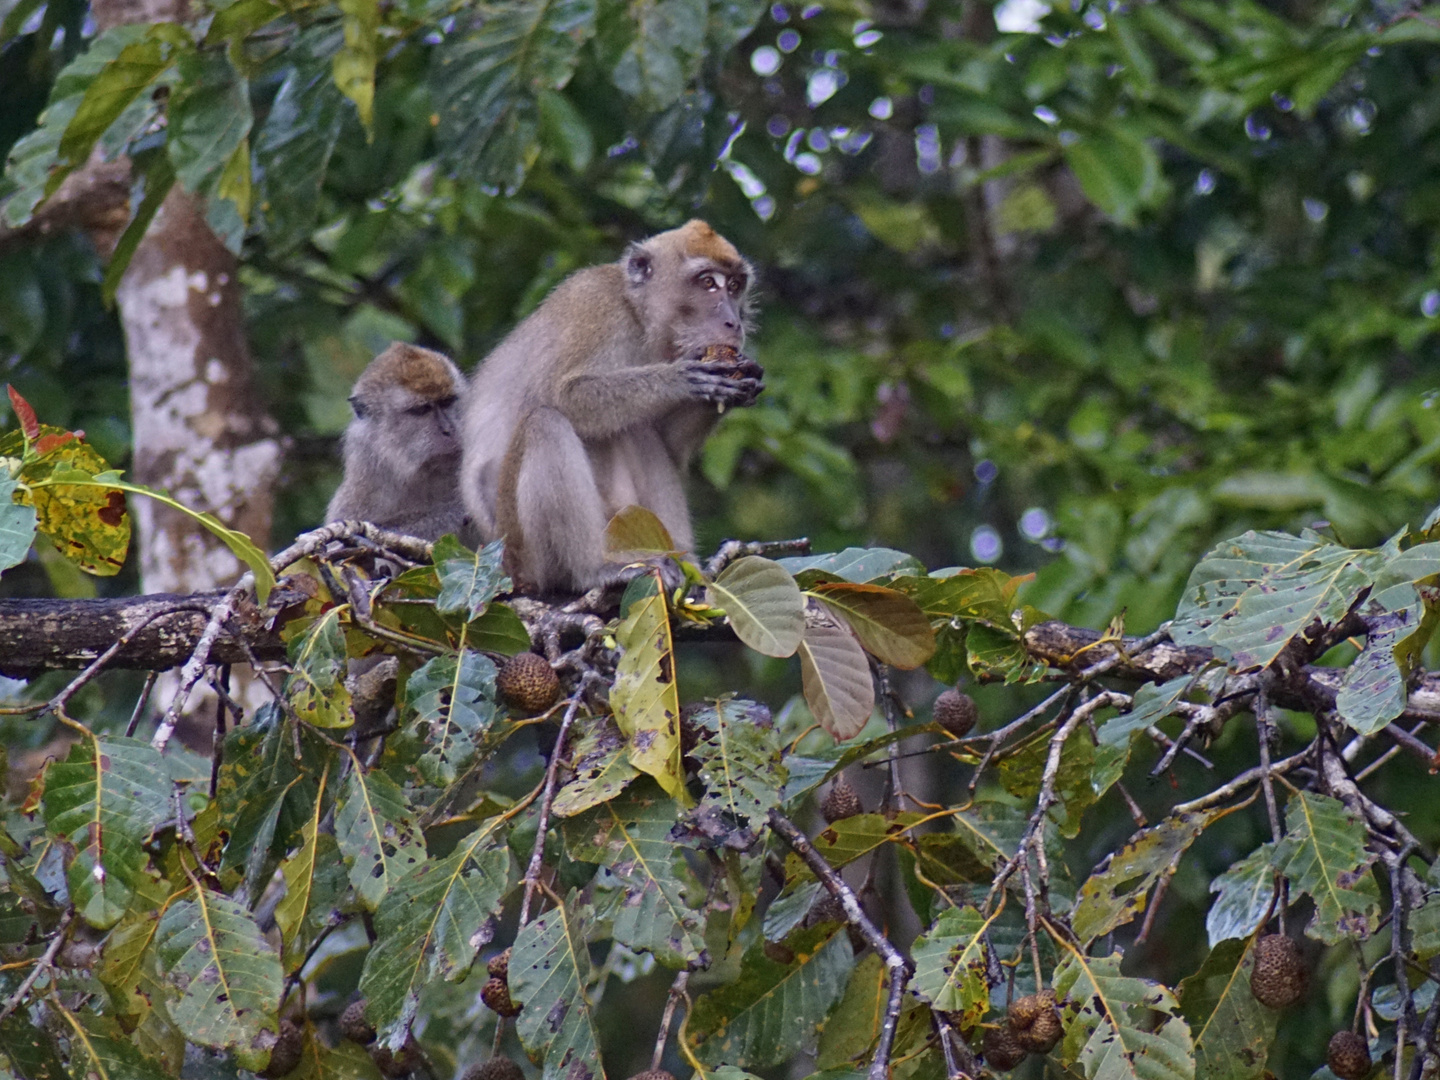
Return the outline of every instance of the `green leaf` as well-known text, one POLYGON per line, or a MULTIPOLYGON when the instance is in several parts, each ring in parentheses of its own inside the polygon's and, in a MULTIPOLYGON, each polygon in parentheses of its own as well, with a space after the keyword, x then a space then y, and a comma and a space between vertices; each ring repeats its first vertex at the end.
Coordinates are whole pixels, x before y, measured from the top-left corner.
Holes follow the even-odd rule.
POLYGON ((761 1068, 782 1062, 813 1043, 816 1033, 843 992, 854 960, 847 934, 829 923, 795 933, 784 945, 794 959, 782 964, 767 955, 762 941, 746 950, 738 979, 697 999, 689 1019, 688 1032, 697 1045, 701 1060, 712 1064, 724 1061, 746 1068, 761 1068))
POLYGON ((484 652, 508 656, 530 650, 532 645, 528 630, 514 609, 507 604, 491 602, 479 618, 465 625, 465 641, 470 647, 484 652))
POLYGON ((675 806, 657 787, 647 782, 565 823, 566 846, 574 859, 600 864, 609 873, 599 881, 599 888, 617 893, 611 906, 600 910, 613 920, 613 937, 629 947, 649 952, 672 969, 707 966, 700 913, 684 901, 685 883, 676 870, 685 850, 670 837, 675 824, 675 806))
POLYGON ((1138 688, 1133 698, 1130 710, 1107 720, 1099 727, 1098 738, 1102 744, 1110 746, 1126 745, 1136 731, 1142 731, 1173 713, 1178 703, 1183 700, 1186 691, 1196 683, 1194 674, 1184 674, 1161 684, 1147 683, 1138 688))
POLYGON ((1274 896, 1276 884, 1273 843, 1266 843, 1244 858, 1234 863, 1211 883, 1210 891, 1219 894, 1207 913, 1206 922, 1209 942, 1213 949, 1223 940, 1249 937, 1259 928, 1274 896))
POLYGON ((16 480, 0 476, 0 573, 24 561, 34 540, 37 529, 36 509, 13 500, 18 488, 16 480))
POLYGON ((1408 662, 1402 666, 1401 653, 1405 651, 1412 655, 1424 646, 1424 639, 1414 640, 1426 631, 1425 609, 1416 587, 1407 581, 1374 593, 1361 604, 1360 611, 1368 626, 1365 645, 1360 654, 1345 670, 1336 699, 1336 708, 1344 722, 1361 735, 1374 735, 1402 714, 1408 703, 1408 662))
POLYGON ((616 642, 625 652, 618 665, 610 699, 618 726, 629 741, 629 760, 636 768, 655 777, 674 799, 685 800, 679 731, 679 702, 675 676, 675 659, 664 595, 656 594, 633 603, 630 614, 616 630, 616 642))
MULTIPOLYGON (((166 1073, 144 1055, 127 1037, 123 1029, 110 1018, 87 1013, 74 1013, 58 1005, 54 1010, 65 1024, 70 1048, 70 1065, 74 1075, 101 1080, 164 1080, 166 1073)), ((39 1080, 35 1074, 27 1074, 27 1080, 39 1080)))
POLYGON ((840 624, 815 601, 811 601, 805 616, 806 626, 799 648, 801 662, 802 688, 807 705, 819 724, 839 742, 858 736, 874 709, 874 686, 867 656, 850 630, 840 624))
POLYGON ((1164 192, 1164 181, 1158 153, 1146 141, 1130 133, 1113 127, 1089 133, 1063 148, 1064 156, 1087 198, 1115 221, 1124 225, 1135 225, 1140 210, 1155 204, 1164 192))
MULTIPOLYGON (((812 839, 813 846, 832 867, 839 868, 875 850, 884 844, 902 838, 905 830, 919 821, 924 815, 912 812, 901 812, 891 818, 881 814, 857 814, 830 824, 812 839)), ((810 880, 813 874, 801 858, 793 852, 786 857, 786 881, 791 887, 797 881, 810 880)))
POLYGON ((383 1043, 395 1049, 404 1043, 424 987, 438 979, 455 980, 470 970, 478 949, 490 940, 494 930, 490 920, 497 914, 509 884, 510 851, 497 836, 494 823, 465 837, 449 855, 429 862, 393 887, 381 902, 375 914, 376 942, 367 955, 359 986, 367 1002, 366 1012, 383 1043))
POLYGON ((52 835, 66 838, 77 848, 67 874, 72 901, 87 922, 104 929, 121 919, 146 868, 147 856, 142 846, 157 827, 173 815, 172 785, 163 758, 145 742, 122 737, 102 736, 84 739, 74 745, 65 761, 51 765, 46 774, 43 804, 47 829, 52 835))
POLYGON ((420 730, 427 748, 417 764, 422 776, 430 783, 440 787, 451 785, 475 759, 481 739, 495 721, 498 711, 495 695, 496 666, 488 657, 466 648, 458 654, 443 654, 432 659, 410 676, 404 690, 406 706, 415 713, 414 726, 420 730))
POLYGON ((84 164, 96 142, 135 99, 158 79, 175 61, 175 51, 169 42, 152 38, 128 44, 98 72, 88 86, 59 143, 59 157, 65 166, 72 169, 84 164))
POLYGON ((1248 533, 1214 547, 1192 571, 1170 632, 1178 645, 1211 645, 1229 651, 1236 671, 1266 666, 1298 634, 1317 619, 1328 626, 1349 611, 1362 590, 1370 585, 1380 560, 1376 553, 1342 548, 1311 533, 1298 537, 1276 532, 1248 533))
POLYGON ((511 589, 512 583, 502 569, 503 541, 489 543, 477 553, 466 548, 450 535, 435 542, 433 557, 440 584, 440 592, 435 602, 436 610, 443 614, 465 612, 471 620, 479 618, 496 596, 511 589))
POLYGON ((105 303, 113 305, 118 287, 129 264, 176 179, 172 162, 166 154, 156 153, 143 156, 134 161, 134 172, 132 176, 132 192, 143 190, 143 197, 114 247, 102 280, 102 298, 105 303), (148 162, 141 171, 142 162, 147 156, 148 162))
POLYGON ((584 118, 566 96, 552 91, 543 91, 539 96, 541 130, 547 144, 574 173, 584 173, 595 155, 594 138, 584 118))
POLYGON ((668 107, 678 99, 696 73, 704 56, 708 14, 706 0, 639 0, 630 5, 628 13, 634 24, 634 37, 616 63, 612 75, 614 85, 648 111, 657 112, 668 107))
POLYGON ((188 192, 211 193, 227 166, 249 134, 253 123, 248 80, 233 67, 225 51, 186 54, 180 61, 180 79, 168 107, 167 149, 177 177, 188 192))
POLYGON ((292 855, 283 862, 280 869, 286 885, 285 895, 275 907, 275 920, 282 937, 282 958, 288 975, 303 960, 306 951, 303 933, 317 878, 317 862, 322 852, 322 837, 325 853, 338 857, 339 853, 334 837, 319 830, 325 804, 323 799, 316 797, 312 814, 303 828, 299 846, 292 855))
POLYGON ((108 935, 96 975, 105 987, 116 1014, 132 1029, 142 1027, 160 1044, 168 1044, 170 1063, 176 1065, 183 1061, 184 1037, 175 1026, 168 1010, 154 946, 160 923, 160 911, 130 913, 108 935))
POLYGON ((921 999, 940 1011, 963 1014, 958 1026, 969 1028, 978 1023, 990 1009, 985 933, 990 923, 976 908, 967 906, 944 909, 929 929, 917 939, 911 949, 916 971, 909 988, 921 999))
POLYGON ((1197 1076, 1209 1080, 1254 1080, 1264 1075, 1267 1056, 1275 1035, 1277 1013, 1260 1005, 1249 988, 1249 973, 1253 963, 1252 940, 1226 940, 1211 950, 1198 972, 1182 981, 1179 988, 1179 1006, 1194 1035, 1197 1076))
POLYGON ((779 565, 789 573, 798 576, 807 570, 852 582, 865 583, 897 573, 923 573, 923 567, 915 557, 904 552, 885 548, 865 548, 851 547, 836 553, 789 557, 778 560, 779 565))
POLYGON ((926 616, 911 598, 896 590, 877 585, 845 583, 815 585, 810 594, 820 599, 831 612, 841 617, 859 639, 863 647, 882 662, 904 670, 911 670, 924 664, 936 651, 935 635, 926 616))
POLYGON ((688 755, 697 762, 697 773, 706 790, 694 815, 711 823, 704 831, 723 830, 729 843, 743 849, 759 834, 769 810, 779 805, 788 777, 771 714, 763 705, 741 699, 724 699, 691 714, 688 719, 695 734, 695 743, 688 755))
POLYGON ((8 1058, 13 1074, 26 1080, 69 1080, 52 1035, 44 1029, 30 1022, 22 1008, 0 1022, 0 1051, 8 1058))
POLYGON ((1082 945, 1086 946, 1143 913, 1151 888, 1174 873, 1181 856, 1216 817, 1212 812, 1169 816, 1156 825, 1137 833, 1124 846, 1108 855, 1081 887, 1072 919, 1072 926, 1082 945))
POLYGON ((288 651, 292 669, 282 691, 297 715, 307 722, 321 728, 345 728, 355 723, 351 694, 346 684, 347 654, 344 632, 339 623, 341 608, 332 607, 313 622, 302 635, 291 642, 288 651))
POLYGON ((751 648, 767 656, 788 657, 796 651, 805 628, 804 600, 794 578, 776 562, 756 556, 746 556, 728 565, 706 589, 706 599, 711 605, 723 608, 737 637, 751 648))
POLYGON ((508 977, 512 999, 523 1005, 515 1027, 526 1050, 544 1060, 544 1080, 591 1080, 603 1076, 591 1007, 584 994, 592 978, 588 943, 595 913, 572 892, 561 907, 553 908, 519 929, 510 959, 508 977))
POLYGON ((362 124, 369 132, 373 122, 373 104, 375 89, 375 72, 378 53, 378 36, 381 20, 378 0, 339 0, 345 44, 333 59, 333 75, 336 86, 355 104, 362 124))
POLYGON ((1120 975, 1121 954, 1090 958, 1071 950, 1055 973, 1054 986, 1058 996, 1068 997, 1081 1005, 1077 1016, 1068 1023, 1058 1054, 1066 1065, 1081 1065, 1087 1080, 1193 1080, 1196 1074, 1192 1036, 1172 992, 1158 982, 1120 975), (1166 1017, 1155 1027, 1149 1015, 1153 1012, 1166 1017))
POLYGON ((196 887, 185 894, 188 898, 171 904, 160 920, 155 947, 174 1022, 191 1043, 218 1048, 250 1048, 262 1029, 276 1030, 275 1014, 279 1006, 283 978, 280 960, 248 912, 228 898, 196 887))
MULTIPOLYGON (((1086 735, 1080 734, 1067 740, 1062 748, 1059 767, 1054 788, 1058 801, 1050 807, 1048 814, 1064 836, 1072 838, 1078 835, 1084 814, 1121 776, 1128 758, 1128 744, 1095 746, 1086 735)), ((1041 731, 1027 739, 1000 762, 999 771, 1002 784, 1012 794, 1029 799, 1039 793, 1049 753, 1050 731, 1041 731)))
POLYGON ((290 65, 254 146, 260 179, 260 204, 267 240, 283 252, 308 238, 320 204, 320 194, 348 107, 332 76, 332 59, 343 46, 343 31, 331 21, 322 21, 301 32, 283 54, 290 65))
POLYGON ((501 0, 488 6, 484 22, 467 33, 450 35, 435 52, 431 80, 439 120, 437 138, 442 152, 454 169, 479 183, 511 193, 518 188, 536 155, 539 120, 538 94, 545 90, 558 91, 566 86, 578 63, 582 46, 595 32, 596 0, 501 0))
POLYGON ((557 817, 569 817, 583 812, 619 795, 632 780, 642 774, 628 761, 628 749, 616 726, 605 718, 599 718, 574 746, 572 753, 573 778, 559 789, 553 804, 553 810, 557 817))
POLYGON ((610 561, 624 562, 652 554, 670 554, 680 551, 667 528, 653 512, 642 506, 631 504, 622 508, 608 521, 604 535, 604 553, 610 561))
POLYGON ((831 1013, 821 1032, 816 1064, 822 1070, 834 1068, 863 1058, 878 1038, 888 1002, 888 987, 884 962, 877 953, 869 951, 856 964, 840 1001, 831 1013))
POLYGON ((424 838, 400 788, 381 772, 363 773, 355 762, 341 794, 335 816, 335 834, 341 850, 350 865, 350 882, 365 905, 373 910, 395 884, 425 862, 426 854, 424 838))
POLYGON ((1364 822, 1338 800, 1311 792, 1303 792, 1291 797, 1286 806, 1286 833, 1273 852, 1273 864, 1298 888, 1309 894, 1315 902, 1315 913, 1305 933, 1331 946, 1347 938, 1366 938, 1378 927, 1379 891, 1369 867, 1373 857, 1365 848, 1366 830, 1364 822))

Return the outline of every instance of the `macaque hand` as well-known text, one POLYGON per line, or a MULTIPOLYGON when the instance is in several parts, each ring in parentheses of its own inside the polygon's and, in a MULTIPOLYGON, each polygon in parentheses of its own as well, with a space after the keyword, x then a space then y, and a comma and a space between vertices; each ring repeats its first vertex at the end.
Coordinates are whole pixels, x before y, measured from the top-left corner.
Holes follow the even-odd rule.
POLYGON ((683 362, 684 376, 691 395, 700 400, 723 406, 743 407, 753 405, 764 387, 763 370, 752 360, 742 356, 738 363, 712 362, 689 360, 683 362))

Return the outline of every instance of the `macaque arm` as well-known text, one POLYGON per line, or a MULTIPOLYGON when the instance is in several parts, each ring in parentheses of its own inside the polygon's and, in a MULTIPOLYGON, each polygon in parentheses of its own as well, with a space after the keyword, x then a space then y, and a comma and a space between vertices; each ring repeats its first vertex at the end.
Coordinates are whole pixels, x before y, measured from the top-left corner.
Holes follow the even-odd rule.
POLYGON ((697 403, 746 405, 752 403, 760 385, 756 378, 734 378, 726 365, 683 359, 672 363, 590 370, 566 378, 560 384, 556 404, 583 440, 605 439, 638 425, 653 423, 683 403, 697 403))

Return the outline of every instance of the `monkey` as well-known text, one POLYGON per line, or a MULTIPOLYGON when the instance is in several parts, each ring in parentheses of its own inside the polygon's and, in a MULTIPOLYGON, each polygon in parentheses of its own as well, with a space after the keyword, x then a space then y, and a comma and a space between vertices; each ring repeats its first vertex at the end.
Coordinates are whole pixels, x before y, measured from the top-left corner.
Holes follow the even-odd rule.
POLYGON ((327 521, 362 520, 430 541, 454 532, 464 541, 473 542, 472 530, 457 488, 461 446, 456 434, 460 400, 467 380, 449 359, 437 352, 397 341, 375 358, 356 382, 349 399, 354 415, 343 436, 344 476, 327 509, 327 521))
POLYGON ((682 552, 692 548, 693 536, 682 478, 691 457, 707 437, 723 407, 752 405, 763 388, 761 367, 739 353, 750 325, 752 268, 732 244, 699 219, 630 245, 617 262, 587 268, 570 275, 490 353, 473 378, 464 409, 460 492, 483 538, 505 540, 507 569, 517 584, 540 593, 582 591, 619 580, 621 568, 604 560, 604 531, 611 516, 630 503, 655 512, 682 552), (714 345, 736 349, 736 361, 719 363, 705 352, 714 345))

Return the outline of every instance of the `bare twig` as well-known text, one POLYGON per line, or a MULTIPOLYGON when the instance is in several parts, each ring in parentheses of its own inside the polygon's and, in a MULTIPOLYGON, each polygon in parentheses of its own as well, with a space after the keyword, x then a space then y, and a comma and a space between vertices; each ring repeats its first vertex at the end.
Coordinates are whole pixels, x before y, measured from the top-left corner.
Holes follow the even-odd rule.
POLYGON ((147 705, 151 693, 159 675, 157 671, 150 671, 147 676, 125 731, 125 738, 133 737, 147 705))
POLYGON ((830 894, 843 905, 849 925, 854 927, 885 962, 889 981, 889 995, 877 1047, 869 1069, 869 1080, 888 1080, 890 1059, 903 1001, 903 994, 912 970, 910 963, 866 915, 857 896, 817 850, 806 835, 777 809, 771 809, 767 817, 773 829, 816 875, 830 894))
POLYGON ((542 795, 534 847, 524 877, 524 890, 519 920, 521 927, 529 922, 531 903, 543 863, 544 849, 555 792, 560 762, 563 756, 566 738, 583 698, 584 679, 575 690, 566 709, 547 769, 544 791, 542 795))
POLYGON ((677 973, 669 990, 652 1056, 651 1071, 659 1071, 669 1038, 669 1032, 675 1009, 679 1001, 686 996, 690 972, 686 969, 677 973))
POLYGON ((0 1010, 0 1023, 7 1019, 25 999, 42 973, 52 970, 55 958, 68 936, 68 931, 74 917, 74 909, 67 909, 60 919, 53 936, 45 951, 19 986, 6 1000, 0 1010))
POLYGON ((996 731, 979 736, 972 736, 962 741, 969 742, 984 741, 988 743, 987 749, 976 767, 968 785, 968 792, 973 795, 984 772, 1005 740, 1011 735, 1045 713, 1053 705, 1060 701, 1063 710, 1064 704, 1076 691, 1076 686, 1066 685, 1017 718, 996 731))
POLYGON ((745 542, 733 540, 724 541, 706 564, 704 568, 707 577, 713 579, 730 563, 748 555, 771 557, 782 555, 801 555, 809 553, 811 545, 808 537, 789 540, 766 542, 745 542))

